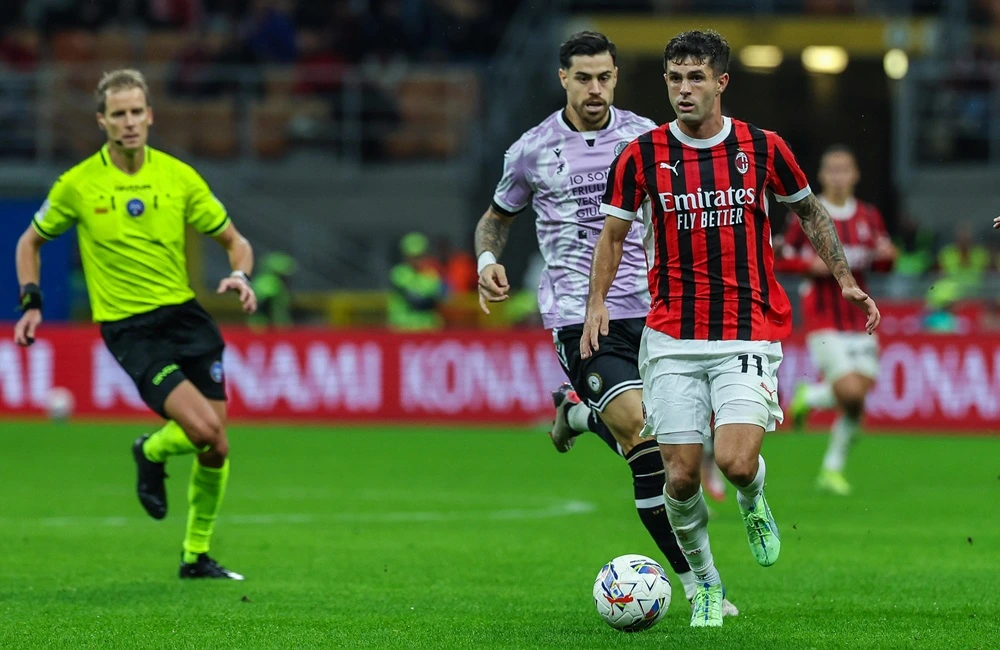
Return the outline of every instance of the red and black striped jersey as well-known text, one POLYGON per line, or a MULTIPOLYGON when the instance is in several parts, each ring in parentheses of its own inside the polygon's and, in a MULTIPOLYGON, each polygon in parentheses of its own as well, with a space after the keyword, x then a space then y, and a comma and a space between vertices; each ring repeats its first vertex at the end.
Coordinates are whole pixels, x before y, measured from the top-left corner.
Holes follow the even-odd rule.
MULTIPOLYGON (((880 242, 888 236, 882 216, 875 206, 852 198, 844 206, 836 206, 819 197, 830 214, 845 252, 848 263, 861 289, 866 291, 865 274, 871 269, 880 242)), ((804 285, 802 299, 803 322, 806 330, 833 329, 844 331, 865 331, 866 314, 842 298, 842 289, 833 275, 809 278, 804 285)), ((784 241, 776 267, 778 271, 806 273, 815 254, 797 216, 791 214, 784 235, 784 241)))
POLYGON ((651 209, 642 211, 647 220, 645 238, 649 285, 652 299, 647 325, 676 339, 725 340, 779 340, 791 333, 791 308, 786 294, 775 278, 767 193, 779 201, 796 203, 812 192, 805 176, 786 142, 775 133, 724 116, 722 131, 708 139, 693 139, 682 132, 675 121, 650 131, 630 143, 612 163, 601 212, 618 218, 633 219, 642 202, 648 197, 651 209))

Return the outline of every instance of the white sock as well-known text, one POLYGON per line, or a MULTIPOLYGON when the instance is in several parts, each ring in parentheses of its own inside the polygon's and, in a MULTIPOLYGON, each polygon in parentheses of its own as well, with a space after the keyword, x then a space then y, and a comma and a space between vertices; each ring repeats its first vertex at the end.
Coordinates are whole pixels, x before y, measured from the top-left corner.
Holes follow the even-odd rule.
POLYGON ((747 509, 751 508, 758 496, 763 492, 765 480, 766 466, 765 462, 762 456, 758 455, 758 462, 759 464, 757 472, 751 483, 745 486, 740 486, 734 484, 738 491, 737 498, 739 503, 743 508, 747 509))
POLYGON ((676 575, 682 584, 686 599, 690 601, 694 598, 697 590, 697 580, 693 571, 689 571, 676 575))
POLYGON ((850 443, 860 424, 858 420, 850 418, 842 414, 835 422, 832 429, 828 448, 823 460, 823 470, 841 472, 844 468, 850 443))
POLYGON ((568 423, 573 430, 577 432, 587 432, 589 428, 588 420, 590 415, 591 409, 586 403, 582 402, 569 408, 567 415, 567 419, 568 423))
POLYGON ((819 382, 807 386, 805 390, 805 396, 806 402, 811 408, 820 409, 829 409, 836 405, 836 401, 831 384, 824 382, 819 382))
POLYGON ((712 585, 721 584, 721 579, 715 566, 710 547, 707 529, 708 511, 700 486, 696 495, 685 501, 678 501, 667 495, 665 486, 665 495, 666 511, 679 545, 683 551, 693 572, 699 583, 712 585))

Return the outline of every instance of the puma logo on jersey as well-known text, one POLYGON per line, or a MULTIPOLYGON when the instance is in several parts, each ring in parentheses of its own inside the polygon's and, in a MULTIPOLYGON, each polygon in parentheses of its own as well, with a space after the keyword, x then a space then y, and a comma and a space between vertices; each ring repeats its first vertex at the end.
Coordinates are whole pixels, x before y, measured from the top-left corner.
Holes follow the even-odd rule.
POLYGON ((771 399, 775 398, 774 397, 774 391, 768 388, 764 382, 760 382, 760 386, 766 391, 771 399))
POLYGON ((682 161, 675 161, 672 165, 668 163, 664 162, 659 162, 659 169, 670 169, 675 175, 679 175, 677 167, 682 161))

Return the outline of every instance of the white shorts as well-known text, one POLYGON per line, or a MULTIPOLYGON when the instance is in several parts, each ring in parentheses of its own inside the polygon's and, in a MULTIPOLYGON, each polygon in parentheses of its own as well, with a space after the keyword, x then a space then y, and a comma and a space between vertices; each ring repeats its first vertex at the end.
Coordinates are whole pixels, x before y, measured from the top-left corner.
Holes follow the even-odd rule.
POLYGON ((639 357, 639 369, 643 382, 643 403, 647 418, 643 436, 655 436, 659 444, 699 444, 711 436, 711 416, 716 414, 715 427, 730 424, 755 424, 770 432, 784 418, 778 402, 778 368, 782 359, 782 350, 779 342, 761 341, 725 341, 679 340, 647 327, 643 333, 639 357))
POLYGON ((828 329, 815 331, 807 335, 807 344, 813 363, 823 375, 825 381, 833 383, 849 374, 856 373, 875 380, 879 374, 878 343, 877 336, 861 332, 846 332, 828 329))

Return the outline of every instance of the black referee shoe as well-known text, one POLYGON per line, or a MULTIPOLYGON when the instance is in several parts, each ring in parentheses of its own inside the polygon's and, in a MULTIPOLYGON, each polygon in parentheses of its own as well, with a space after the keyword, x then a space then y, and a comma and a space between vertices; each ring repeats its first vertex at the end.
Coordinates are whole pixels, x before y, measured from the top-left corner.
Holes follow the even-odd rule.
POLYGON ((165 471, 165 463, 158 463, 148 460, 143 453, 143 444, 151 435, 147 434, 140 437, 133 443, 132 450, 137 468, 137 493, 140 503, 149 515, 155 519, 162 519, 166 516, 167 508, 167 500, 165 486, 167 475, 165 471))
POLYGON ((223 567, 205 553, 199 554, 197 562, 188 564, 183 562, 183 552, 179 573, 179 577, 183 579, 188 578, 209 578, 228 579, 240 581, 245 579, 243 575, 228 570, 223 567))

